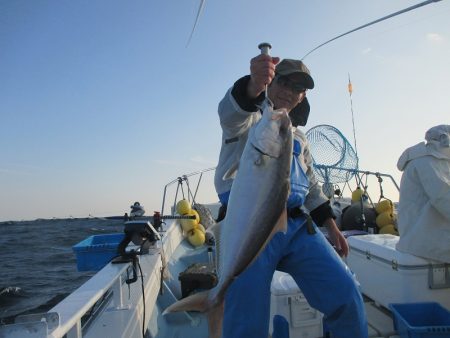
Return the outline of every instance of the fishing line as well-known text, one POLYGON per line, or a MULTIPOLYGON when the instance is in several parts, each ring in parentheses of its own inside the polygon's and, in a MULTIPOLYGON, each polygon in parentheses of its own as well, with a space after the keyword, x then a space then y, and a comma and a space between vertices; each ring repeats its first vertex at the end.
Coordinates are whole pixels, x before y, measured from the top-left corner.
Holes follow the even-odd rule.
POLYGON ((353 29, 349 31, 339 35, 319 45, 310 51, 304 56, 300 59, 303 60, 309 55, 321 47, 327 44, 344 36, 364 28, 385 20, 393 17, 407 12, 426 5, 436 2, 443 1, 441 0, 428 0, 421 3, 417 4, 396 12, 388 15, 376 20, 363 25, 353 29))

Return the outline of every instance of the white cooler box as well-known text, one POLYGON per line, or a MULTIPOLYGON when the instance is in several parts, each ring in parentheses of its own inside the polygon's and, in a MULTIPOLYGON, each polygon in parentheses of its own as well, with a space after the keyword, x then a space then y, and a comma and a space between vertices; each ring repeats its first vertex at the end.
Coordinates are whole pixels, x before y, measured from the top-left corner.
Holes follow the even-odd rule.
POLYGON ((323 336, 323 327, 322 320, 323 314, 311 307, 292 277, 288 274, 276 270, 271 285, 270 325, 270 334, 273 334, 273 316, 278 315, 284 317, 289 324, 289 337, 302 338, 315 338, 323 336))
POLYGON ((405 253, 397 251, 395 247, 400 237, 386 234, 353 236, 348 238, 350 252, 346 260, 347 264, 361 284, 361 291, 376 302, 388 308, 389 303, 406 303, 430 301, 439 302, 450 311, 450 264, 443 264, 405 253))

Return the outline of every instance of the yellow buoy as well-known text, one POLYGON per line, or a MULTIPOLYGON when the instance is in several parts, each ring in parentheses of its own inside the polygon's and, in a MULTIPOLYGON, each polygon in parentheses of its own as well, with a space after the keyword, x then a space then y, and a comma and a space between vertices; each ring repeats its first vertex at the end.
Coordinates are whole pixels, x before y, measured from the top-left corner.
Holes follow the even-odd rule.
POLYGON ((196 217, 197 224, 198 223, 200 223, 200 218, 199 213, 194 209, 190 209, 192 210, 188 213, 191 215, 195 215, 196 217))
POLYGON ((393 213, 389 211, 385 211, 385 212, 379 214, 376 219, 376 223, 379 228, 381 228, 389 224, 393 224, 395 219, 393 213))
MULTIPOLYGON (((193 229, 197 228, 198 222, 197 218, 193 218, 195 219, 182 219, 181 218, 180 223, 184 232, 186 232, 186 233, 193 229)), ((191 213, 186 214, 183 216, 195 216, 195 214, 191 212, 191 213)))
POLYGON ((183 215, 188 214, 191 210, 191 205, 189 201, 185 199, 183 199, 179 201, 176 206, 176 210, 179 215, 183 215))
POLYGON ((375 209, 378 215, 379 214, 388 211, 391 213, 393 213, 393 204, 391 200, 387 199, 381 201, 376 204, 375 209))
POLYGON ((198 223, 197 226, 199 230, 201 230, 205 235, 206 231, 206 230, 202 224, 198 223))
POLYGON ((359 202, 361 199, 363 194, 363 190, 358 186, 352 193, 352 199, 351 197, 352 203, 359 202))
POLYGON ((396 230, 394 224, 388 224, 384 226, 379 230, 379 234, 386 234, 399 235, 398 231, 396 230))
POLYGON ((204 233, 199 229, 193 229, 189 231, 187 237, 189 242, 194 246, 200 246, 204 244, 206 238, 204 233))

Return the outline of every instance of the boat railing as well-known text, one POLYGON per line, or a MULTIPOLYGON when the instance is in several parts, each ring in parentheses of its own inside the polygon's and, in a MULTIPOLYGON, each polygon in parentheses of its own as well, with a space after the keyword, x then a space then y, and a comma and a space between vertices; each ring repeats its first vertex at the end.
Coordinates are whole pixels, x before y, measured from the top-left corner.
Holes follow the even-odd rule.
MULTIPOLYGON (((164 186, 163 197, 161 209, 161 215, 164 215, 164 212, 167 205, 168 195, 168 191, 170 187, 176 185, 173 202, 170 212, 171 215, 173 215, 179 195, 182 194, 182 198, 186 198, 194 203, 196 202, 198 192, 201 183, 203 182, 204 174, 210 172, 214 172, 215 167, 211 167, 205 169, 182 175, 171 181, 164 186), (192 178, 196 178, 195 184, 192 184, 192 178), (187 190, 185 194, 185 189, 187 190)), ((356 181, 356 185, 361 187, 365 191, 369 198, 371 203, 373 203, 368 192, 368 177, 374 177, 378 181, 371 186, 377 185, 380 191, 380 198, 385 198, 383 187, 383 179, 389 180, 395 188, 395 192, 398 193, 400 189, 399 186, 393 176, 389 174, 379 172, 349 168, 344 168, 336 166, 325 166, 318 164, 314 164, 315 167, 319 169, 328 170, 332 169, 349 172, 349 177, 354 177, 356 181)), ((350 186, 350 179, 346 182, 343 182, 344 190, 346 185, 350 186)))
POLYGON ((398 201, 400 188, 393 176, 389 174, 352 168, 345 168, 337 166, 314 164, 314 168, 321 174, 320 179, 318 178, 323 184, 322 188, 327 196, 332 196, 342 198, 345 194, 347 187, 352 194, 355 188, 350 186, 353 179, 356 184, 356 188, 360 188, 368 199, 368 201, 372 207, 375 207, 375 203, 385 199, 391 200, 396 208, 396 201, 398 201), (330 182, 327 182, 327 173, 332 171, 347 172, 347 175, 341 175, 341 177, 346 177, 345 182, 341 181, 336 183, 331 176, 330 182), (386 190, 384 178, 390 183, 386 190), (378 200, 371 198, 377 194, 378 194, 378 200), (378 193, 373 190, 378 189, 378 193))
POLYGON ((138 263, 142 268, 139 273, 142 283, 128 283, 129 277, 133 272, 130 261, 122 264, 108 264, 72 293, 46 313, 33 314, 16 317, 15 324, 0 326, 0 337, 59 338, 108 337, 116 336, 125 337, 142 337, 141 328, 143 333, 149 324, 150 316, 161 288, 163 262, 169 259, 183 238, 180 227, 167 225, 166 234, 157 248, 147 254, 138 256, 138 263), (133 325, 113 325, 109 326, 103 323, 110 323, 119 322, 125 320, 133 325))
POLYGON ((96 274, 78 289, 46 313, 41 313, 22 315, 15 318, 15 324, 3 326, 0 331, 0 337, 9 337, 60 338, 64 337, 71 338, 79 338, 83 337, 83 333, 89 325, 90 321, 87 314, 92 314, 102 307, 106 301, 111 301, 117 309, 126 306, 124 300, 120 291, 129 265, 127 264, 116 265, 108 264, 100 274, 96 274))
POLYGON ((171 209, 171 215, 174 212, 177 201, 178 196, 180 191, 184 198, 186 198, 184 187, 186 187, 187 191, 187 199, 195 203, 201 182, 205 173, 212 172, 217 168, 215 167, 209 167, 211 168, 204 169, 180 176, 166 184, 164 188, 163 194, 163 198, 161 210, 161 215, 164 215, 164 211, 166 204, 166 200, 167 196, 168 188, 176 184, 177 185, 174 197, 173 207, 171 209), (197 181, 195 185, 195 190, 193 190, 190 184, 190 179, 196 177, 197 181))
POLYGON ((367 171, 356 169, 350 168, 346 168, 335 166, 315 164, 314 166, 317 168, 322 169, 334 169, 348 172, 354 174, 358 183, 363 186, 362 177, 363 176, 373 175, 379 179, 380 178, 384 177, 389 178, 399 192, 400 190, 399 186, 395 180, 392 175, 382 173, 378 172, 367 171))

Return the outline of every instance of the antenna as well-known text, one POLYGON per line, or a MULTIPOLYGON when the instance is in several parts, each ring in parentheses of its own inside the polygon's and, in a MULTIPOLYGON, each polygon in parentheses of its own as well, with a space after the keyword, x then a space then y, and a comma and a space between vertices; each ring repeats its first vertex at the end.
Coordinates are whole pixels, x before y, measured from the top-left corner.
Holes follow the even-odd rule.
POLYGON ((350 77, 350 75, 348 72, 348 88, 350 100, 351 113, 352 117, 353 132, 355 149, 356 156, 358 155, 357 151, 356 134, 355 129, 354 116, 352 100, 352 95, 353 89, 350 77))

